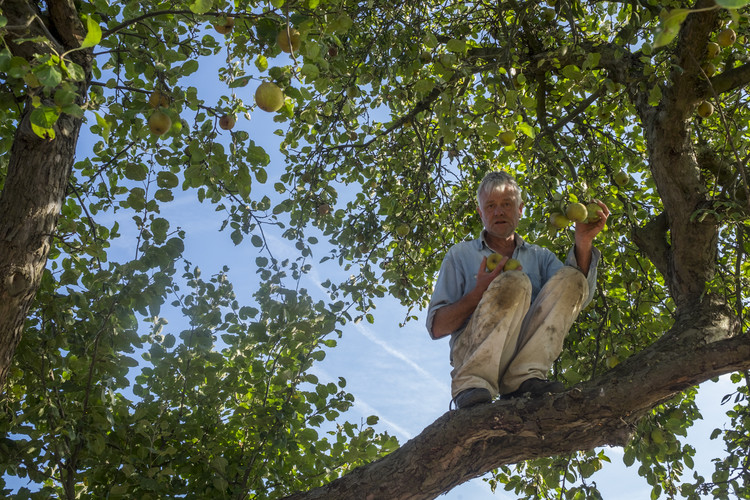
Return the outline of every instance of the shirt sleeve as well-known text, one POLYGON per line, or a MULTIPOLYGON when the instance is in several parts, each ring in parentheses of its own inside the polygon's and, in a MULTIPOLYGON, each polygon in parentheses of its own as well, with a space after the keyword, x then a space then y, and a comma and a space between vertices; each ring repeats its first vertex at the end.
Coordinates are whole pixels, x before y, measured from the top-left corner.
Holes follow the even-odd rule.
MULTIPOLYGON (((587 275, 586 275, 589 287, 589 294, 582 308, 585 308, 593 299, 596 290, 597 278, 597 272, 598 264, 601 258, 601 253, 595 246, 592 250, 591 263, 587 275)), ((575 245, 568 252, 565 264, 580 269, 575 256, 575 245)))
POLYGON ((462 274, 460 265, 455 258, 455 252, 450 250, 443 260, 428 308, 427 313, 426 324, 427 330, 431 338, 435 339, 432 329, 435 314, 440 308, 453 303, 461 299, 465 285, 466 280, 462 274))

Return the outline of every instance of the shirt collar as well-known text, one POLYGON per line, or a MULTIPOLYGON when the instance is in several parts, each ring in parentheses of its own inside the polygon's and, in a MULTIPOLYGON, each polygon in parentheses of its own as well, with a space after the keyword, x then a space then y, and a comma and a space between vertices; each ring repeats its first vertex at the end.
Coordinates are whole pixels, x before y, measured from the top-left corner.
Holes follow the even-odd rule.
MULTIPOLYGON (((483 229, 478 240, 480 249, 484 249, 485 248, 490 249, 486 242, 486 229, 483 229)), ((517 248, 523 247, 526 244, 522 237, 517 233, 514 233, 514 236, 516 247, 517 248)))

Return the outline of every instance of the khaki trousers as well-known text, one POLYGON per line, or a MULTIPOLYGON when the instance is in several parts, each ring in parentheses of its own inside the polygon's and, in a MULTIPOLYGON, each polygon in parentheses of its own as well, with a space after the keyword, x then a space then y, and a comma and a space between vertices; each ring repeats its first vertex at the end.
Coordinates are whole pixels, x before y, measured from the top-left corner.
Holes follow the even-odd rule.
POLYGON ((464 390, 472 388, 487 388, 494 398, 499 394, 507 394, 517 389, 522 382, 530 378, 546 379, 548 371, 561 352, 564 339, 580 311, 589 292, 587 280, 581 271, 573 267, 563 266, 543 287, 533 304, 529 304, 532 288, 527 275, 521 271, 503 272, 495 278, 483 295, 467 326, 454 343, 451 353, 452 373, 452 392, 453 398, 464 390))

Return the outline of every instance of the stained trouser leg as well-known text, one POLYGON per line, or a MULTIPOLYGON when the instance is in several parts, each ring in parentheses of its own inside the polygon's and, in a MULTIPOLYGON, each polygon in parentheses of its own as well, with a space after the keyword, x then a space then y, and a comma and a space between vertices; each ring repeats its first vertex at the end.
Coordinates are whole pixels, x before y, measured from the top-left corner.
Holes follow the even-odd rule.
POLYGON ((454 397, 464 390, 472 388, 487 388, 494 398, 499 394, 498 381, 498 370, 505 371, 513 355, 523 319, 529 307, 532 288, 527 275, 520 271, 510 271, 502 273, 496 277, 485 292, 465 329, 455 341, 451 353, 451 361, 454 368, 451 373, 452 381, 452 393, 454 397))
POLYGON ((506 371, 499 371, 499 390, 501 394, 506 394, 517 389, 523 381, 532 378, 545 379, 553 363, 561 353, 564 340, 570 328, 577 317, 589 293, 587 280, 581 271, 573 267, 565 266, 556 273, 543 287, 524 319, 518 338, 516 353, 506 371))

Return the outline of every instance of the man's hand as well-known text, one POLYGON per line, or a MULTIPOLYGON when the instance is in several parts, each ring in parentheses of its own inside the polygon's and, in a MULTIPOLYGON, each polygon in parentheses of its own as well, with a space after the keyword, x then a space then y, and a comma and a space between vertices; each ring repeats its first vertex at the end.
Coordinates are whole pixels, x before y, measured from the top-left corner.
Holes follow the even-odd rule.
MULTIPOLYGON (((486 262, 487 264, 487 257, 483 258, 476 276, 477 280, 475 290, 484 293, 494 279, 502 272, 505 265, 510 258, 509 256, 503 256, 502 260, 498 264, 493 271, 487 271, 486 262)), ((522 270, 522 266, 518 266, 517 270, 522 270)))

